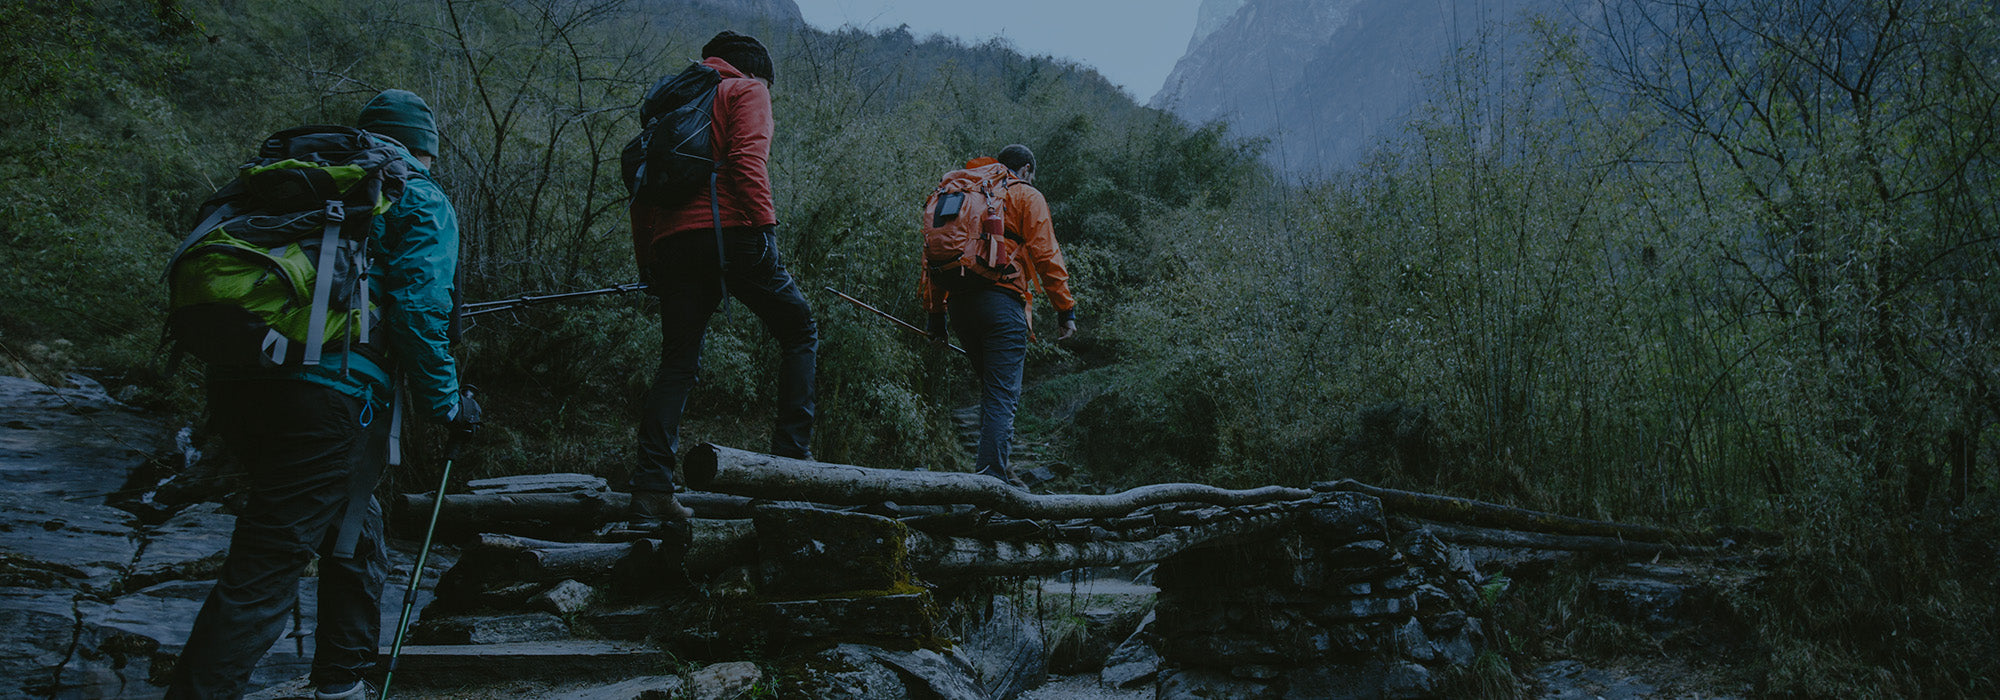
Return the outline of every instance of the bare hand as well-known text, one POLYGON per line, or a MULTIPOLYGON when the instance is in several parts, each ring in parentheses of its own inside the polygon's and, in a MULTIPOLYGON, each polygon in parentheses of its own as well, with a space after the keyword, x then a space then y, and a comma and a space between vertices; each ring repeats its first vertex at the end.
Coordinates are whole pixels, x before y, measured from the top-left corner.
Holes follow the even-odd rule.
POLYGON ((1073 336, 1077 330, 1077 326, 1076 321, 1072 320, 1061 323, 1059 331, 1055 339, 1059 341, 1067 339, 1073 336))

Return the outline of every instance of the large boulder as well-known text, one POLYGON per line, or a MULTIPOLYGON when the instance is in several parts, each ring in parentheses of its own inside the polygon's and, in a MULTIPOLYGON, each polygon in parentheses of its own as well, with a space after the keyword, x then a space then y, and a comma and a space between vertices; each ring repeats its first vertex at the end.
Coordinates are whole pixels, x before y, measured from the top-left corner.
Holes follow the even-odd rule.
POLYGON ((121 587, 138 553, 137 517, 107 506, 78 503, 29 492, 0 492, 0 585, 76 588, 99 594, 111 594, 121 587))
POLYGON ((0 628, 7 632, 0 635, 0 697, 14 698, 45 694, 56 687, 61 668, 70 654, 77 635, 77 593, 71 590, 18 587, 0 587, 0 628))
POLYGON ((1151 613, 1158 591, 1155 587, 1113 578, 1082 578, 1070 581, 1046 581, 1041 584, 1041 605, 1049 619, 1044 624, 1053 631, 1049 665, 1051 672, 1062 674, 1086 673, 1103 668, 1114 650, 1137 630, 1141 621, 1151 613))
POLYGON ((107 496, 124 488, 133 468, 173 449, 175 430, 166 420, 143 414, 111 398, 100 384, 80 375, 70 375, 64 388, 55 388, 25 378, 0 376, 0 490, 15 496, 51 497, 101 505, 107 496))
POLYGON ((1116 648, 1106 659, 1099 675, 1103 684, 1120 688, 1134 687, 1156 679, 1162 663, 1162 657, 1154 648, 1150 628, 1156 613, 1148 612, 1131 635, 1116 648))
POLYGON ((133 566, 128 588, 143 588, 164 581, 217 578, 229 548, 236 516, 221 512, 220 504, 204 503, 183 510, 166 521, 143 532, 144 546, 133 566))
POLYGON ((1046 674, 1046 645, 1036 625, 1011 598, 996 595, 987 599, 977 610, 962 610, 959 617, 963 626, 959 647, 968 659, 987 696, 1001 700, 1007 700, 1040 683, 1046 674))

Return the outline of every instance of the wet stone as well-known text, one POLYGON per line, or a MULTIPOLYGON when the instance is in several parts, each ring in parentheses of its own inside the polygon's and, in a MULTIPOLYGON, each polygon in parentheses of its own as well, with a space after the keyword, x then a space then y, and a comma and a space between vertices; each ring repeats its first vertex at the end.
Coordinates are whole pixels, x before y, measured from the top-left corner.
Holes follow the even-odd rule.
POLYGON ((1152 612, 1141 621, 1138 629, 1115 649, 1107 659, 1099 674, 1102 682, 1113 687, 1131 687, 1153 679, 1159 671, 1162 660, 1150 641, 1152 623, 1156 617, 1152 612))
POLYGON ((870 648, 869 652, 875 659, 898 670, 909 684, 919 686, 911 697, 924 697, 939 700, 985 700, 991 696, 982 689, 971 663, 956 650, 944 651, 921 649, 906 651, 870 648))
POLYGON ((1466 612, 1454 610, 1432 618, 1426 624, 1428 630, 1433 633, 1446 633, 1455 631, 1462 628, 1467 624, 1468 616, 1466 612))
POLYGON ((1418 587, 1414 595, 1415 610, 1427 617, 1441 615, 1456 608, 1457 604, 1450 594, 1440 587, 1433 584, 1426 583, 1418 587))
POLYGON ((1594 597, 1617 617, 1625 621, 1638 624, 1652 631, 1670 629, 1678 625, 1678 619, 1688 596, 1686 587, 1675 583, 1645 578, 1612 578, 1595 581, 1593 588, 1594 597))
POLYGON ((564 580, 547 590, 532 597, 529 601, 530 607, 547 612, 562 615, 577 613, 587 608, 596 593, 595 589, 588 585, 574 580, 564 580))
POLYGON ((220 504, 204 503, 186 509, 159 525, 146 531, 143 536, 144 546, 134 567, 128 587, 140 588, 164 581, 183 579, 212 579, 218 576, 229 547, 235 523, 235 516, 220 512, 220 504))
POLYGON ((1434 697, 1438 686, 1438 678, 1431 670, 1422 665, 1411 663, 1401 663, 1389 667, 1383 679, 1382 696, 1388 700, 1409 700, 1434 697))
POLYGON ((677 676, 644 676, 609 685, 574 690, 550 696, 546 700, 661 700, 682 696, 686 688, 686 681, 677 676))
POLYGON ((1387 543, 1381 540, 1362 540, 1345 544, 1335 548, 1327 554, 1327 561, 1333 566, 1351 567, 1388 561, 1392 551, 1387 543))
POLYGON ((1260 681, 1236 678, 1225 673, 1204 669, 1177 669, 1162 673, 1156 692, 1156 700, 1273 700, 1278 697, 1272 690, 1270 684, 1260 681))
POLYGON ((755 517, 759 551, 763 562, 763 582, 767 590, 796 596, 865 591, 884 591, 906 589, 912 585, 906 560, 908 529, 894 520, 873 515, 797 507, 770 506, 758 508, 755 517))
POLYGON ((61 389, 18 377, 0 376, 0 492, 29 498, 74 499, 79 503, 104 504, 106 494, 122 490, 131 471, 154 456, 174 452, 174 429, 164 420, 140 413, 110 397, 99 383, 80 375, 70 375, 61 389))
POLYGON ((1462 666, 1470 665, 1477 657, 1478 648, 1471 633, 1472 629, 1469 627, 1460 631, 1436 645, 1440 657, 1453 665, 1462 666))
POLYGON ((99 593, 110 593, 119 588, 138 552, 137 519, 129 513, 107 506, 81 504, 28 493, 0 493, 0 561, 6 565, 0 569, 0 583, 72 587, 99 593))
POLYGON ((1041 682, 1046 673, 1046 644, 1038 628, 1038 622, 1029 618, 1010 597, 994 595, 987 606, 959 613, 968 629, 961 635, 959 646, 973 667, 987 694, 992 697, 1012 697, 1041 682))
POLYGON ((1288 675, 1284 683, 1286 690, 1282 696, 1282 700, 1376 700, 1382 697, 1383 685, 1386 674, 1381 665, 1325 665, 1302 668, 1288 675))
POLYGON ((747 661, 738 661, 711 665, 691 673, 689 679, 689 695, 692 700, 730 700, 740 697, 762 678, 762 674, 755 664, 747 661))
POLYGON ((72 591, 14 587, 0 588, 0 628, 9 632, 0 636, 0 697, 26 697, 43 694, 55 681, 58 669, 70 655, 77 628, 76 593, 72 591))
POLYGON ((494 644, 555 641, 570 638, 570 631, 560 618, 544 612, 500 615, 461 616, 424 621, 417 633, 413 633, 413 640, 421 644, 494 644))
POLYGON ((1306 528, 1316 536, 1331 541, 1347 541, 1384 538, 1387 529, 1379 499, 1363 494, 1345 492, 1323 495, 1316 498, 1321 503, 1306 514, 1306 528))
POLYGON ((790 663, 786 672, 778 678, 780 684, 778 697, 812 698, 816 700, 873 700, 911 697, 913 693, 899 670, 875 658, 869 646, 842 644, 790 663))
POLYGON ((1325 621, 1338 621, 1385 617, 1411 612, 1415 605, 1408 599, 1373 597, 1351 599, 1327 604, 1317 609, 1315 617, 1325 621))
POLYGON ((859 641, 876 640, 905 644, 911 641, 937 638, 942 629, 938 611, 927 592, 854 598, 826 598, 753 604, 723 613, 726 620, 717 623, 732 644, 744 648, 778 649, 827 641, 859 641))
POLYGON ((1405 658, 1417 661, 1431 661, 1437 658, 1437 651, 1424 630, 1423 624, 1413 617, 1395 629, 1395 644, 1400 654, 1405 658))

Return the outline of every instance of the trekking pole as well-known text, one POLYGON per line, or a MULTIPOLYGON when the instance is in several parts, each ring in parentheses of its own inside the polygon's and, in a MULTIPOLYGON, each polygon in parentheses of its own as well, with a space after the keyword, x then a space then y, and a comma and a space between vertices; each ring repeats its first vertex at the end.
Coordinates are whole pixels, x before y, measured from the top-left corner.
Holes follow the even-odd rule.
POLYGON ((619 294, 647 289, 648 284, 635 282, 605 288, 575 292, 540 295, 523 295, 507 299, 463 304, 461 315, 467 317, 488 313, 512 310, 524 306, 560 300, 612 294, 619 294))
POLYGON ((457 455, 458 446, 454 444, 449 448, 423 540, 414 565, 411 571, 389 657, 387 668, 378 700, 387 700, 399 657, 403 647, 423 571, 438 520, 454 460, 457 455))
MULTIPOLYGON (((825 290, 862 308, 920 335, 931 337, 930 333, 918 327, 892 315, 882 311, 868 304, 828 286, 825 290)), ((965 350, 946 341, 945 346, 962 354, 966 354, 965 350)))

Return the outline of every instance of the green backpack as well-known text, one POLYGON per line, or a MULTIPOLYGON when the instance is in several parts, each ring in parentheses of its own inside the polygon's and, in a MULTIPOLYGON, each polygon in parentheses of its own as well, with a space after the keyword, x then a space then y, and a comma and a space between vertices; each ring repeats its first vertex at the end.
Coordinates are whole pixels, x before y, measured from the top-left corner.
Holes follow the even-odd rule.
POLYGON ((202 206, 199 222, 171 257, 166 273, 169 295, 166 335, 169 343, 216 368, 262 368, 291 365, 317 365, 328 345, 366 346, 380 311, 367 299, 368 242, 374 217, 386 212, 401 196, 411 172, 399 148, 362 130, 337 126, 302 126, 279 132, 265 140, 258 155, 241 167, 238 177, 213 194, 202 206))

